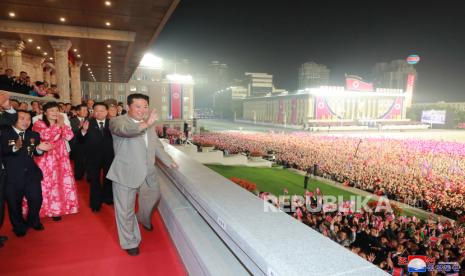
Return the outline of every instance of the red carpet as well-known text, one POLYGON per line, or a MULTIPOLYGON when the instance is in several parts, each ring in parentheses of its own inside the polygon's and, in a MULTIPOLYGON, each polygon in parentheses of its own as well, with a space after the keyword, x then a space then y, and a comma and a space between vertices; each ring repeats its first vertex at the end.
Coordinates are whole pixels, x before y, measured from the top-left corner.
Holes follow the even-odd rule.
POLYGON ((157 211, 153 218, 154 231, 148 232, 141 228, 142 238, 139 256, 132 257, 120 248, 118 241, 113 206, 103 205, 99 213, 93 214, 88 206, 88 199, 89 185, 84 181, 80 181, 78 185, 80 204, 80 213, 73 215, 63 216, 62 222, 54 222, 50 218, 42 219, 45 229, 42 233, 30 229, 24 238, 17 238, 12 232, 8 217, 5 218, 5 223, 0 231, 0 235, 7 235, 9 238, 4 247, 0 249, 0 275, 64 275, 68 276, 77 275, 81 276, 96 275, 181 275, 187 274, 160 216, 157 211))

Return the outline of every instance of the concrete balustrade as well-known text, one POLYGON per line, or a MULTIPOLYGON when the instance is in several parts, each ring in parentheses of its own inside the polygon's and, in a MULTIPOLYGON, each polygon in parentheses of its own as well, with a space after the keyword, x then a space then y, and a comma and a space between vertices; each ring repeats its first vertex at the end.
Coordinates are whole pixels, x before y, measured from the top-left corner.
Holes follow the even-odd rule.
POLYGON ((246 274, 263 275, 389 275, 367 261, 286 214, 269 205, 254 195, 209 169, 172 146, 166 145, 167 151, 179 165, 179 169, 174 170, 157 160, 157 167, 160 172, 161 191, 162 197, 159 209, 168 230, 180 254, 187 269, 191 275, 242 275, 246 274), (277 212, 266 212, 267 207, 277 212))

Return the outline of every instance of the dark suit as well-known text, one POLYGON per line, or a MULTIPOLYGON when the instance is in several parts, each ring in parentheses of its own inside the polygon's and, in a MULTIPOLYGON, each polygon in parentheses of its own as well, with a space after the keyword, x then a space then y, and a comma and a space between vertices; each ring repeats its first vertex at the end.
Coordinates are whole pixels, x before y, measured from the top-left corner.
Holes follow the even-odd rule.
POLYGON ((0 75, 0 90, 4 90, 11 91, 13 90, 13 86, 15 81, 13 77, 8 77, 7 75, 3 74, 4 75, 0 75))
MULTIPOLYGON (((1 142, 0 145, 0 229, 3 224, 4 218, 4 212, 5 200, 4 202, 5 194, 5 172, 3 168, 2 152, 1 147, 1 142)), ((0 126, 9 126, 15 124, 17 120, 17 113, 11 114, 7 112, 4 112, 0 114, 0 126)))
POLYGON ((112 182, 105 177, 107 174, 114 157, 113 142, 111 134, 109 130, 109 120, 105 119, 105 125, 102 133, 96 119, 93 118, 89 120, 89 127, 85 136, 79 131, 79 139, 85 148, 85 154, 87 162, 87 173, 89 177, 91 187, 90 190, 90 207, 94 210, 99 210, 101 206, 102 202, 109 203, 113 203, 112 182), (103 169, 103 187, 102 185, 101 174, 103 169))
POLYGON ((74 135, 73 139, 71 143, 71 156, 74 161, 74 171, 76 180, 81 180, 86 170, 86 161, 84 144, 78 142, 78 137, 81 129, 80 126, 80 121, 78 117, 74 117, 70 119, 70 122, 74 135))
POLYGON ((41 181, 43 177, 42 172, 33 159, 33 155, 40 155, 35 148, 40 142, 40 135, 36 132, 28 130, 25 131, 23 144, 21 148, 13 152, 14 143, 19 136, 12 126, 4 130, 2 133, 1 143, 4 156, 4 164, 7 175, 6 180, 6 197, 8 205, 9 217, 15 233, 25 233, 28 227, 35 227, 40 224, 39 213, 42 203, 42 198, 41 181), (29 209, 26 222, 22 215, 22 201, 25 196, 28 203, 28 209, 29 209))

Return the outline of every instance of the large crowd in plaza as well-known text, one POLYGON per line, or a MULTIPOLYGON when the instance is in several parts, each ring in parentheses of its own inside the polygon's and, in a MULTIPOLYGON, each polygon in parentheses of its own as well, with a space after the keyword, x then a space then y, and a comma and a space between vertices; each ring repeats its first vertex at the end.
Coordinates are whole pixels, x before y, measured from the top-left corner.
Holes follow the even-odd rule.
POLYGON ((221 133, 205 133, 194 137, 194 143, 213 145, 222 150, 226 150, 230 153, 254 153, 258 152, 263 155, 271 151, 275 153, 277 161, 286 166, 303 170, 307 170, 317 163, 321 175, 351 186, 380 195, 420 208, 455 219, 460 218, 465 210, 464 202, 465 190, 465 144, 452 142, 421 140, 406 140, 379 138, 367 138, 320 136, 304 133, 283 134, 275 133, 256 133, 225 132, 221 133))
MULTIPOLYGON (((275 133, 256 133, 222 132, 220 133, 204 133, 194 136, 194 143, 203 146, 213 146, 231 153, 264 154, 271 152, 275 153, 277 162, 289 167, 306 170, 317 164, 320 175, 370 192, 455 218, 463 219, 465 186, 464 164, 465 144, 439 141, 403 140, 376 138, 363 139, 357 138, 321 136, 304 133, 283 134, 275 133)), ((372 213, 362 210, 356 213, 346 212, 311 211, 303 204, 289 214, 312 228, 390 273, 402 273, 407 271, 407 256, 412 255, 424 255, 435 259, 435 263, 442 262, 452 262, 457 264, 456 268, 465 266, 465 229, 459 222, 426 220, 398 215, 384 211, 372 213)), ((307 191, 305 195, 310 195, 312 204, 317 204, 320 193, 318 189, 314 191, 307 191)), ((260 197, 266 200, 267 191, 260 191, 260 197)))

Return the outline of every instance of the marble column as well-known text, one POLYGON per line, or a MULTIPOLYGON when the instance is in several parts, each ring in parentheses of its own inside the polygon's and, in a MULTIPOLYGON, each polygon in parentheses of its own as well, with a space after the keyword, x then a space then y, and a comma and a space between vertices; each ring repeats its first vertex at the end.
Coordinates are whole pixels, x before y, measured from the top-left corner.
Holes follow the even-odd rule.
POLYGON ((52 84, 55 85, 57 84, 56 72, 55 70, 51 70, 50 73, 50 80, 49 84, 52 85, 52 84))
POLYGON ((58 91, 60 96, 60 100, 66 103, 70 102, 70 81, 68 61, 68 51, 71 47, 71 41, 64 39, 51 39, 49 41, 51 46, 54 50, 55 63, 56 81, 58 91))
POLYGON ((50 86, 51 84, 51 69, 49 67, 45 67, 44 69, 43 67, 43 80, 49 84, 50 86))
POLYGON ((5 52, 4 57, 3 55, 5 69, 11 68, 14 72, 12 73, 16 76, 18 76, 21 70, 22 64, 22 52, 25 48, 25 46, 24 42, 16 40, 2 39, 0 39, 0 43, 1 43, 5 50, 5 52))
POLYGON ((81 82, 81 76, 80 78, 82 62, 81 60, 75 62, 75 64, 70 67, 71 77, 71 104, 73 105, 77 105, 81 104, 82 99, 81 82))
POLYGON ((42 57, 33 57, 33 64, 34 72, 31 72, 31 79, 33 82, 38 81, 42 81, 44 80, 43 75, 43 70, 42 63, 43 63, 45 59, 42 57))

